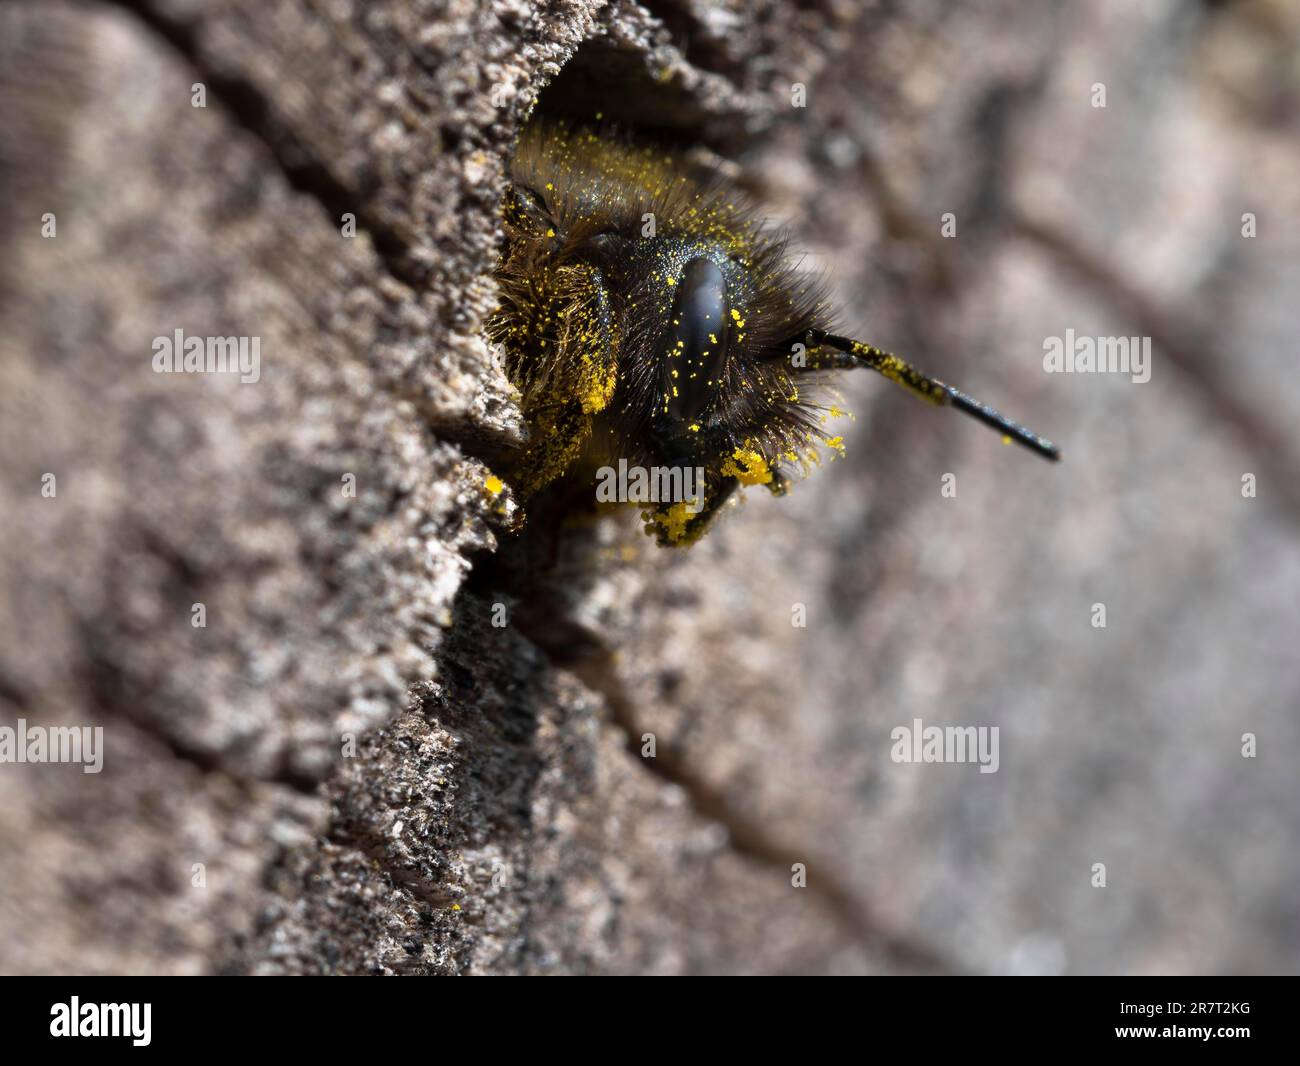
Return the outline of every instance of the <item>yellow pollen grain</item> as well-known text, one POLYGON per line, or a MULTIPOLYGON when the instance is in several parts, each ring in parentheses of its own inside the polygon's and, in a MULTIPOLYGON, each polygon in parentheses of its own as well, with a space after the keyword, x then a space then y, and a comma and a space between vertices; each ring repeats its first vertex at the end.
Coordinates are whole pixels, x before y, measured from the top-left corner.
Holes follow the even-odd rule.
POLYGON ((493 495, 498 495, 504 490, 504 484, 501 479, 494 475, 490 475, 485 478, 484 484, 485 488, 493 495))
POLYGON ((723 474, 737 478, 742 485, 769 484, 773 479, 772 472, 766 460, 757 452, 751 449, 738 448, 733 452, 733 456, 725 461, 721 469, 723 474))
POLYGON ((648 532, 653 530, 653 526, 658 526, 664 537, 669 543, 678 544, 687 539, 688 525, 693 516, 687 501, 680 501, 666 508, 660 513, 647 512, 646 516, 654 524, 646 527, 648 532))

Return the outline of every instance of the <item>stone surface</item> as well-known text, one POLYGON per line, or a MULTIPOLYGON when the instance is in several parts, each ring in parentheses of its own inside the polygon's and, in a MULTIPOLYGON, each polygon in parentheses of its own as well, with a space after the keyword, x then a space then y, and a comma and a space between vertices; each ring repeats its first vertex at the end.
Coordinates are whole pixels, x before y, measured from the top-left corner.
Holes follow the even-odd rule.
POLYGON ((1285 5, 1104 4, 1066 10, 1009 1, 969 10, 749 3, 290 2, 153 0, 119 4, 12 3, 0 8, 0 314, 0 721, 104 726, 105 768, 0 765, 0 971, 30 973, 1295 972, 1299 946, 1295 633, 1300 630, 1296 390, 1285 387, 1297 326, 1300 83, 1289 63, 1300 29, 1285 5), (522 437, 508 387, 478 331, 491 303, 502 174, 513 134, 536 101, 556 115, 592 111, 723 167, 793 230, 842 303, 844 328, 896 350, 1061 440, 1067 462, 1048 468, 956 417, 923 409, 878 379, 845 379, 847 458, 829 463, 782 501, 751 492, 690 553, 660 551, 627 520, 575 529, 545 590, 510 578, 517 502, 484 488, 494 457, 522 437), (1065 332, 1156 336, 1152 381, 1042 373, 1042 340, 1065 332), (1000 770, 892 763, 890 730, 915 720, 1000 727, 1000 770), (151 343, 174 332, 260 337, 261 379, 153 374, 151 343), (1259 237, 1239 236, 1244 211, 1258 214, 1259 237), (1241 497, 1244 472, 1259 475, 1259 498, 1241 497), (938 236, 942 213, 956 215, 957 239, 938 236))

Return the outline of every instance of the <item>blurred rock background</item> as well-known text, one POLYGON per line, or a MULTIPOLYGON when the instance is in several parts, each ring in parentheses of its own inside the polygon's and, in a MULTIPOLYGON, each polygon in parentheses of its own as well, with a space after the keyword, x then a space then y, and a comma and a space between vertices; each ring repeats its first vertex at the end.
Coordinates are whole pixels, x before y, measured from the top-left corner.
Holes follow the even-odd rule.
POLYGON ((0 721, 104 726, 105 768, 0 765, 0 968, 3 972, 478 973, 1294 973, 1300 966, 1299 502, 1296 361, 1300 304, 1300 15, 1283 1, 1059 4, 572 2, 159 0, 0 6, 0 523, 0 721), (483 490, 494 457, 520 437, 509 388, 478 332, 491 303, 498 205, 511 139, 534 102, 546 113, 603 116, 728 171, 767 206, 833 281, 846 329, 899 352, 1061 441, 1067 461, 1051 468, 954 415, 929 411, 872 375, 843 380, 846 452, 780 501, 752 492, 689 554, 657 550, 630 522, 605 521, 574 531, 547 589, 519 586, 498 563, 517 504, 483 490), (151 342, 175 331, 261 337, 261 382, 153 374, 151 342), (920 717, 928 725, 998 725, 1001 768, 892 763, 890 730, 920 717), (1043 373, 1043 340, 1065 333, 1153 337, 1152 379, 1043 373), (491 626, 496 602, 518 624, 491 626))

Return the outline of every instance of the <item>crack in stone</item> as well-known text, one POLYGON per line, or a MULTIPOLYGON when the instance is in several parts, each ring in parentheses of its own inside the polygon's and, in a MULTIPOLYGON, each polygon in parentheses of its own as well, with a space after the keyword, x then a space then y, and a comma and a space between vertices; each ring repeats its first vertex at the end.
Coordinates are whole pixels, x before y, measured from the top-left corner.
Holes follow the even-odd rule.
POLYGON ((225 764, 220 753, 195 746, 168 732, 158 723, 132 710, 134 702, 126 693, 126 685, 119 665, 100 650, 100 642, 89 624, 81 623, 77 626, 85 660, 81 682, 91 704, 105 720, 120 719, 164 746, 173 757, 192 766, 205 775, 221 775, 246 789, 258 784, 282 785, 304 795, 316 796, 319 782, 292 769, 287 750, 280 755, 275 772, 267 776, 251 776, 235 772, 225 764))
MULTIPOLYGON (((612 652, 563 664, 603 698, 617 727, 624 733, 628 753, 649 772, 683 790, 696 814, 722 825, 727 830, 729 846, 741 856, 789 875, 792 862, 809 851, 806 847, 795 847, 768 834, 759 822, 738 812, 719 789, 702 777, 669 749, 660 749, 652 760, 640 756, 641 735, 645 732, 617 674, 612 652)), ((811 854, 807 890, 825 902, 850 929, 864 946, 909 969, 938 973, 958 973, 962 968, 920 941, 886 928, 850 888, 832 873, 830 863, 811 854)))
MULTIPOLYGON (((640 757, 642 729, 633 703, 618 675, 614 650, 565 626, 561 610, 512 611, 512 624, 552 669, 569 672, 601 698, 608 709, 608 719, 624 736, 626 750, 645 771, 681 789, 695 815, 725 827, 729 847, 739 856, 789 877, 793 861, 806 861, 810 873, 806 890, 826 905, 862 945, 901 968, 928 973, 962 973, 966 967, 914 938, 886 927, 851 887, 833 873, 833 864, 803 847, 772 837, 760 823, 737 810, 718 787, 695 771, 683 758, 661 748, 653 760, 640 757)), ((535 602, 546 599, 545 581, 528 590, 520 584, 531 583, 508 557, 485 552, 478 555, 461 594, 505 595, 535 602)))
POLYGON ((291 187, 315 199, 334 220, 349 212, 356 217, 358 230, 366 232, 389 275, 416 291, 424 290, 428 282, 428 269, 414 260, 407 240, 392 226, 366 209, 363 196, 354 192, 317 158, 287 122, 277 115, 271 102, 256 85, 240 77, 220 71, 206 60, 198 41, 198 23, 168 17, 147 0, 105 0, 110 4, 135 16, 142 25, 172 46, 205 84, 213 97, 223 104, 238 125, 258 140, 267 149, 291 187))

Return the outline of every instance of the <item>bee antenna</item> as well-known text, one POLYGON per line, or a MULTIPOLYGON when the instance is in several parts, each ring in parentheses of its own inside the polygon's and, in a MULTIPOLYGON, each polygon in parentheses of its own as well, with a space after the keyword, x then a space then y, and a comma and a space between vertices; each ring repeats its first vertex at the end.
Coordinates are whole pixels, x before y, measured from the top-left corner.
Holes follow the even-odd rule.
POLYGON ((936 406, 950 405, 1002 434, 1005 440, 1016 442, 1050 461, 1060 461, 1061 451, 1055 444, 954 387, 923 373, 896 356, 862 342, 813 329, 808 332, 806 340, 809 347, 829 347, 849 357, 848 361, 836 361, 837 367, 864 366, 872 369, 926 401, 936 406))

